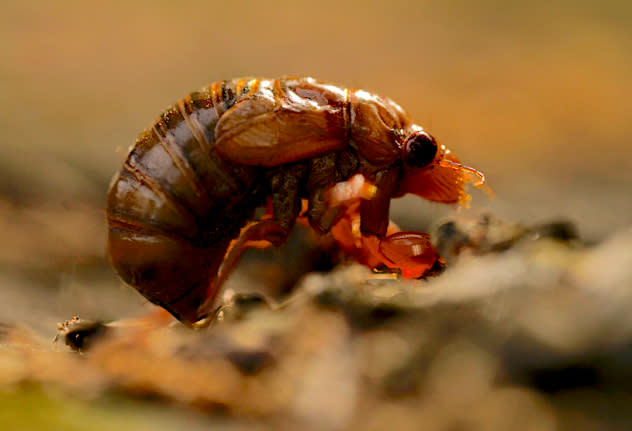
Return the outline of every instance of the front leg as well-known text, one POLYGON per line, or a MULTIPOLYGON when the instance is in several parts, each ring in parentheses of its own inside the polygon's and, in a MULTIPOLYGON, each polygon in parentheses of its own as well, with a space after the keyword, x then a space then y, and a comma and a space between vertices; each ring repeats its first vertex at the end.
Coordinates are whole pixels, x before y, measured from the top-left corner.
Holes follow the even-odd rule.
POLYGON ((362 246, 373 259, 388 267, 399 271, 406 278, 418 278, 432 273, 441 268, 443 262, 431 244, 429 235, 417 232, 389 232, 389 216, 390 200, 396 188, 399 173, 395 169, 378 173, 375 185, 377 189, 375 196, 369 200, 363 200, 360 207, 360 213, 361 221, 360 226, 362 246))
POLYGON ((404 278, 419 278, 435 274, 441 271, 444 267, 445 263, 431 244, 430 236, 426 233, 405 231, 401 231, 387 236, 379 242, 379 258, 383 258, 382 263, 388 267, 399 271, 404 278))
MULTIPOLYGON (((376 184, 371 184, 362 174, 357 174, 345 181, 337 183, 318 196, 324 196, 321 214, 327 214, 329 210, 324 208, 335 209, 339 215, 336 223, 329 227, 333 238, 344 253, 364 265, 374 269, 386 267, 401 273, 404 278, 417 278, 434 273, 442 268, 443 261, 431 245, 429 234, 414 232, 400 232, 399 228, 388 219, 391 196, 399 174, 395 171, 383 171, 376 176, 376 184)), ((312 226, 316 220, 311 219, 312 226)))

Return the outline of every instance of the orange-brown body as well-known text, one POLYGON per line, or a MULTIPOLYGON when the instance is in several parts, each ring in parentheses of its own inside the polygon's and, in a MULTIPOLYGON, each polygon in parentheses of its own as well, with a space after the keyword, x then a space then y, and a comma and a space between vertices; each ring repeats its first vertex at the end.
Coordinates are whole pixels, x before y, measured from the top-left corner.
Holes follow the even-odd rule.
POLYGON ((151 301, 165 308, 185 324, 192 324, 208 315, 225 277, 245 247, 284 243, 298 216, 305 216, 312 228, 321 233, 329 233, 360 262, 373 267, 383 265, 399 270, 407 277, 421 276, 432 268, 438 258, 424 233, 389 231, 389 200, 410 192, 434 201, 452 203, 465 200, 464 184, 475 171, 461 165, 455 157, 412 121, 395 102, 362 90, 351 90, 309 78, 287 78, 272 80, 251 78, 220 81, 191 94, 164 111, 153 126, 139 135, 122 168, 112 180, 107 205, 109 258, 118 274, 151 301), (252 221, 256 208, 268 205, 268 214, 260 221, 252 221), (303 200, 309 204, 306 214, 300 214, 303 200))

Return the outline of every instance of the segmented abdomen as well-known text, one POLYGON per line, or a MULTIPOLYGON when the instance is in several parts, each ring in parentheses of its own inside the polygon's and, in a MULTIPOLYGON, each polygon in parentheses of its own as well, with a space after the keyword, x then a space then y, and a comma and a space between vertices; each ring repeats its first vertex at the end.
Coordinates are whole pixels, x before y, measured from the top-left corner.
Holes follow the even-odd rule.
POLYGON ((182 321, 192 323, 202 318, 195 311, 206 298, 209 281, 218 270, 230 241, 237 235, 241 226, 251 218, 255 209, 262 204, 265 191, 261 189, 261 168, 239 165, 222 158, 214 149, 214 129, 219 118, 240 98, 258 89, 259 81, 254 78, 228 81, 220 81, 190 95, 164 111, 153 126, 139 135, 122 168, 112 180, 107 200, 107 217, 109 226, 108 253, 115 269, 124 281, 137 289, 151 301, 164 307, 182 321))

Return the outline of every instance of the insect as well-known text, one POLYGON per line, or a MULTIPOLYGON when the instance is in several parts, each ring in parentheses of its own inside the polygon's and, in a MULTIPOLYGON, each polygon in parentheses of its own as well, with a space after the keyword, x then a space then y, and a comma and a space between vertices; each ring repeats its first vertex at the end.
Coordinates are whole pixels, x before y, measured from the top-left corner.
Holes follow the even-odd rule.
POLYGON ((421 277, 435 266, 439 259, 426 233, 400 231, 389 220, 390 199, 411 193, 435 202, 456 203, 470 199, 463 189, 467 181, 481 187, 486 181, 482 173, 461 164, 454 154, 411 120, 401 107, 389 99, 360 89, 349 89, 307 77, 286 77, 274 80, 250 78, 219 81, 190 94, 165 110, 151 126, 139 135, 121 169, 112 180, 107 198, 108 256, 119 276, 153 303, 161 306, 188 326, 210 315, 223 282, 245 248, 283 244, 299 217, 320 234, 330 234, 349 255, 371 268, 386 267, 407 277, 421 277), (266 207, 266 215, 254 221, 255 210, 266 207))

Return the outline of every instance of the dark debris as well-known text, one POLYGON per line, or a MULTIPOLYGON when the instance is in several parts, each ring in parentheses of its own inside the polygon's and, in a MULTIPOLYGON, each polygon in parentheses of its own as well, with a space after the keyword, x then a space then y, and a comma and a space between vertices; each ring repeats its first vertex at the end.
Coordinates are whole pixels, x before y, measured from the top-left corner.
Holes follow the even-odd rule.
POLYGON ((58 325, 58 333, 54 340, 63 339, 65 344, 75 351, 83 351, 87 350, 96 342, 108 333, 109 329, 104 323, 96 321, 91 321, 83 320, 77 317, 74 317, 58 325))

